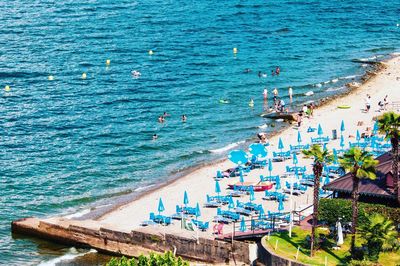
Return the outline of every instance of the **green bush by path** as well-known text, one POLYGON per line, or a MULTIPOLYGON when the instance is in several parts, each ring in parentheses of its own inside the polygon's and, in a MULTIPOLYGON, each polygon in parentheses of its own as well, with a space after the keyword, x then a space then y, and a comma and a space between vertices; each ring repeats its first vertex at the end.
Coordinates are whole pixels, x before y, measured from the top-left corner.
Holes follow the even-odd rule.
POLYGON ((129 259, 125 257, 119 258, 112 258, 105 266, 168 266, 189 266, 189 262, 185 261, 180 257, 176 257, 169 251, 163 254, 158 254, 152 253, 148 256, 141 255, 137 259, 135 258, 129 259))
MULTIPOLYGON (((350 222, 352 214, 351 204, 351 200, 343 199, 321 199, 319 206, 319 215, 318 220, 327 222, 330 225, 335 225, 339 217, 342 218, 342 222, 350 222)), ((358 222, 360 226, 368 222, 368 218, 367 215, 371 215, 373 213, 378 213, 389 219, 393 221, 395 225, 400 224, 400 208, 394 208, 388 207, 384 205, 378 204, 371 204, 359 202, 359 215, 358 222)))

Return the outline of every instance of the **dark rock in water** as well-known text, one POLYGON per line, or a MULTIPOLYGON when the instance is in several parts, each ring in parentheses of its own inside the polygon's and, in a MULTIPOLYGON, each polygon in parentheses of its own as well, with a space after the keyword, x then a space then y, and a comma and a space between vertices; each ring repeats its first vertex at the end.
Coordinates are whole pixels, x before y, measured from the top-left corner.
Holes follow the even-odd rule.
POLYGON ((288 113, 268 113, 260 115, 264 118, 273 119, 275 120, 280 119, 291 121, 295 121, 296 119, 296 113, 294 112, 290 112, 288 113))

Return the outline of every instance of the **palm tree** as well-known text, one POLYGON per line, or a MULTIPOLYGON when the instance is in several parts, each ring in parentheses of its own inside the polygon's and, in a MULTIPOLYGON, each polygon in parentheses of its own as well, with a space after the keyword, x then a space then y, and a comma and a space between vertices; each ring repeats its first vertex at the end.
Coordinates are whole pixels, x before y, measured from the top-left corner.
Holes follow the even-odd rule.
POLYGON ((354 147, 347 151, 339 161, 340 165, 347 171, 351 173, 353 185, 351 194, 352 200, 352 227, 351 231, 352 235, 351 244, 351 251, 353 254, 355 245, 355 238, 358 216, 358 209, 359 187, 359 183, 360 179, 376 179, 375 168, 379 161, 373 159, 373 157, 368 151, 364 151, 357 147, 354 147))
POLYGON ((371 259, 376 260, 379 258, 379 252, 384 251, 396 250, 399 245, 399 241, 397 237, 398 234, 395 228, 394 222, 390 220, 378 213, 375 213, 368 217, 369 221, 361 226, 360 225, 359 231, 363 239, 365 240, 368 247, 369 255, 371 259))
POLYGON ((327 150, 323 149, 318 145, 314 145, 308 150, 303 150, 302 153, 308 158, 314 158, 313 169, 314 177, 313 212, 312 230, 311 237, 311 243, 310 252, 312 257, 314 254, 315 232, 317 226, 318 220, 318 209, 319 199, 320 179, 323 170, 324 164, 328 163, 333 161, 333 155, 327 150))
POLYGON ((392 154, 393 158, 392 163, 392 171, 393 177, 394 193, 397 198, 397 200, 400 204, 399 178, 398 170, 399 154, 399 147, 400 125, 400 115, 393 112, 388 112, 380 116, 377 121, 378 123, 378 128, 380 133, 385 134, 385 138, 386 140, 390 139, 391 144, 392 148, 392 154))

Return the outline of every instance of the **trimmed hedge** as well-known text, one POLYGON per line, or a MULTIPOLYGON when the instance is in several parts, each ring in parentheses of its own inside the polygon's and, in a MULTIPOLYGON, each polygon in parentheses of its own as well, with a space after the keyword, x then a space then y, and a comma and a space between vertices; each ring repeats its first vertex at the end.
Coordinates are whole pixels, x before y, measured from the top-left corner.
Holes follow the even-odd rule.
POLYGON ((189 262, 185 261, 180 257, 174 256, 172 252, 168 251, 163 254, 158 254, 152 253, 148 256, 140 255, 137 259, 133 258, 129 259, 125 257, 119 258, 112 258, 105 266, 167 266, 165 265, 172 266, 189 266, 189 262))
MULTIPOLYGON (((327 223, 334 226, 340 216, 343 222, 350 222, 352 215, 352 204, 351 200, 347 199, 320 199, 319 206, 319 212, 318 219, 327 223)), ((388 207, 384 205, 378 204, 372 204, 360 202, 358 203, 359 209, 359 218, 358 220, 359 226, 363 224, 368 222, 366 215, 369 215, 373 213, 378 213, 384 216, 393 221, 395 225, 400 224, 400 208, 394 208, 388 207)))

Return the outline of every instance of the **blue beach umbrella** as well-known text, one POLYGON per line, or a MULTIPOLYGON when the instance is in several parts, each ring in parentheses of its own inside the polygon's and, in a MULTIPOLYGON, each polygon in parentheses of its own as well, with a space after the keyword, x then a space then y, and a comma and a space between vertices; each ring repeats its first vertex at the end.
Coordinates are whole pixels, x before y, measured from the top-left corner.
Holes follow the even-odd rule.
POLYGON ((340 131, 343 133, 345 131, 345 127, 344 122, 342 119, 341 124, 340 131))
POLYGON ((373 134, 376 135, 379 129, 379 127, 378 122, 375 122, 373 128, 373 134))
POLYGON ((245 232, 246 230, 246 226, 245 221, 243 216, 240 223, 240 230, 241 232, 245 232))
POLYGON ((198 204, 197 202, 196 207, 195 214, 197 220, 200 215, 201 217, 201 213, 199 203, 198 204))
POLYGON ((257 157, 266 157, 267 155, 267 150, 266 150, 264 145, 260 143, 254 143, 249 146, 249 150, 251 154, 257 157))
POLYGON ((239 182, 243 184, 244 182, 244 178, 243 171, 244 170, 240 169, 239 174, 239 182))
POLYGON ((255 199, 255 195, 253 186, 250 186, 249 193, 250 199, 249 197, 250 202, 254 201, 255 199))
POLYGON ((298 161, 297 154, 295 153, 293 153, 293 163, 296 167, 298 163, 298 161))
POLYGON ((188 196, 187 191, 184 191, 184 197, 183 202, 186 207, 189 202, 189 200, 188 196))
POLYGON ((162 211, 163 212, 165 209, 162 199, 160 197, 158 205, 158 211, 160 215, 162 211))
POLYGON ((263 205, 259 205, 258 212, 259 210, 259 217, 257 218, 261 219, 265 218, 264 215, 265 217, 265 212, 262 206, 263 205))
POLYGON ((297 139, 298 145, 299 143, 299 146, 302 141, 302 139, 300 131, 298 131, 297 139))
POLYGON ((280 212, 284 210, 283 199, 282 197, 279 197, 278 211, 280 212))
POLYGON ((228 156, 229 160, 236 164, 241 165, 243 165, 247 163, 248 161, 248 157, 246 153, 242 150, 234 150, 230 152, 228 156))
POLYGON ((343 149, 345 145, 344 140, 343 134, 342 136, 341 134, 340 143, 340 147, 343 149))
POLYGON ((324 143, 323 146, 323 150, 326 151, 327 149, 327 143, 324 143))
POLYGON ((356 139, 358 143, 360 140, 361 139, 359 130, 357 130, 356 133, 356 139))
POLYGON ((276 180, 274 181, 276 181, 275 188, 277 190, 281 189, 281 181, 279 176, 276 176, 276 180))
POLYGON ((336 149, 334 147, 333 152, 333 162, 334 164, 338 164, 338 154, 336 149))
POLYGON ((234 202, 232 198, 233 197, 229 197, 229 201, 228 208, 231 209, 235 208, 234 202))
POLYGON ((216 180, 215 187, 215 192, 219 195, 220 192, 221 194, 221 190, 220 185, 218 180, 216 180))
POLYGON ((330 183, 329 175, 327 174, 325 177, 323 184, 326 185, 330 183))
POLYGON ((319 136, 323 135, 323 131, 321 126, 322 125, 318 124, 318 129, 317 133, 319 136))
POLYGON ((283 142, 281 138, 279 138, 278 149, 282 150, 281 151, 281 153, 284 148, 283 142))
POLYGON ((272 172, 273 168, 272 161, 273 160, 269 159, 268 164, 268 169, 270 177, 272 176, 272 172))

